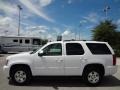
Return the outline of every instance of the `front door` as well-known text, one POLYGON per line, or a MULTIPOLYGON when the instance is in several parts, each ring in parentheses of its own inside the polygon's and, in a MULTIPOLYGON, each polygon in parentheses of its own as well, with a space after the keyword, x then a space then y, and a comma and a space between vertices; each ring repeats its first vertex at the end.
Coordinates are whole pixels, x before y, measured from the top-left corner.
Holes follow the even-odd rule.
POLYGON ((36 61, 36 65, 35 66, 36 70, 39 75, 64 75, 64 59, 62 55, 62 50, 63 52, 62 48, 62 44, 60 43, 53 43, 55 44, 51 44, 42 49, 41 51, 43 51, 43 55, 42 56, 38 56, 38 59, 36 61))

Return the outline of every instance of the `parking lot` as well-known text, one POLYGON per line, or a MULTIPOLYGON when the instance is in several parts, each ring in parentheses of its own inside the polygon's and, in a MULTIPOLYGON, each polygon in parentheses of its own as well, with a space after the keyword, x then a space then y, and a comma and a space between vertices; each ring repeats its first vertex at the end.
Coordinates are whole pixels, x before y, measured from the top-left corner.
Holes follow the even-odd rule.
POLYGON ((119 90, 120 88, 120 58, 117 58, 117 60, 118 70, 116 74, 112 76, 108 76, 104 78, 100 86, 96 87, 89 87, 85 85, 80 77, 54 77, 50 78, 52 77, 37 77, 33 79, 29 85, 25 86, 16 86, 10 82, 9 83, 8 79, 4 76, 2 68, 5 63, 5 57, 11 54, 0 54, 0 90, 102 90, 100 89, 107 90, 119 90))

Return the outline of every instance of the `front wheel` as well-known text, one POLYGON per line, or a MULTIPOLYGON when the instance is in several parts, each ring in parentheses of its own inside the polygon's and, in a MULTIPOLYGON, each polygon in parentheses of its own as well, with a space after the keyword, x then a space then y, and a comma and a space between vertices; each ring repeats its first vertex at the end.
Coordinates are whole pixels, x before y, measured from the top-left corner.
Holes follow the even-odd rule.
POLYGON ((28 82, 31 78, 31 74, 29 70, 25 68, 16 68, 15 70, 14 68, 11 74, 11 78, 12 80, 15 84, 22 85, 28 83, 28 82))
POLYGON ((99 70, 95 69, 88 69, 84 72, 83 77, 83 78, 86 84, 90 86, 96 86, 101 82, 103 75, 99 70))

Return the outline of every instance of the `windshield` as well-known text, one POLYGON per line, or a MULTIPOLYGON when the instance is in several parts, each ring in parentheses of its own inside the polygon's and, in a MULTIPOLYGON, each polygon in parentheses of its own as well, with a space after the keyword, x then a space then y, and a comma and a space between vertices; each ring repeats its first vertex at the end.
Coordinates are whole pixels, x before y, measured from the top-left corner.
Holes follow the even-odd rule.
POLYGON ((32 49, 34 50, 29 53, 32 54, 33 54, 37 52, 41 47, 37 49, 32 49))

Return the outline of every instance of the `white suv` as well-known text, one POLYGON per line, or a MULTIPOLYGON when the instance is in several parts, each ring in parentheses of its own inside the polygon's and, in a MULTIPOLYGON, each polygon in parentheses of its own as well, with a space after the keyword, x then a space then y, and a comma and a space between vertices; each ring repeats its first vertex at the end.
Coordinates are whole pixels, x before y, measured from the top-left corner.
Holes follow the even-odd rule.
POLYGON ((85 82, 89 85, 98 85, 102 79, 103 76, 106 76, 114 74, 117 72, 116 59, 114 52, 110 46, 107 42, 89 41, 56 41, 54 42, 50 42, 48 43, 38 50, 32 52, 28 52, 12 55, 7 57, 6 60, 6 64, 3 68, 5 73, 6 73, 7 77, 10 77, 12 81, 20 85, 20 84, 24 84, 30 81, 31 77, 34 76, 82 76, 85 82))

